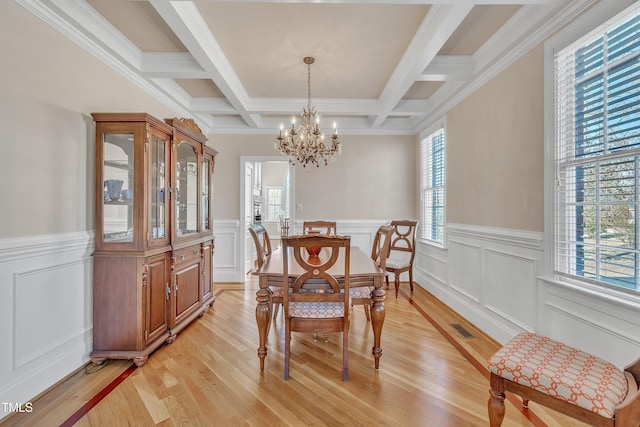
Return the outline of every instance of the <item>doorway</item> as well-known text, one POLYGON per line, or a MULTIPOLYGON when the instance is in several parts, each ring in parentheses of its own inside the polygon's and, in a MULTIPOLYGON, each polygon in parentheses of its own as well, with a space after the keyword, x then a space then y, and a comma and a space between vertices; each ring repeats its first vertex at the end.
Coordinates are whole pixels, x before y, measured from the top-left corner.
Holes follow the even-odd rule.
POLYGON ((290 219, 293 225, 294 208, 294 168, 288 161, 279 156, 241 156, 241 180, 240 211, 241 225, 240 252, 242 256, 241 264, 246 274, 252 269, 255 258, 255 249, 253 241, 248 229, 257 222, 261 223, 267 231, 274 249, 279 245, 280 228, 279 220, 281 215, 290 219))

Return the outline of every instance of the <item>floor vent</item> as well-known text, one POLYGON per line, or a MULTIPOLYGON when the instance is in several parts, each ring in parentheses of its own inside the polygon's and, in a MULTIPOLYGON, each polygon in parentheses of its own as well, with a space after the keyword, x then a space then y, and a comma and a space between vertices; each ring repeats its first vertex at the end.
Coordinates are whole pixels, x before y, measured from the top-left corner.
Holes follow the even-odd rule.
POLYGON ((461 337, 466 339, 475 338, 473 334, 472 334, 467 330, 460 324, 450 324, 451 327, 456 330, 461 337))

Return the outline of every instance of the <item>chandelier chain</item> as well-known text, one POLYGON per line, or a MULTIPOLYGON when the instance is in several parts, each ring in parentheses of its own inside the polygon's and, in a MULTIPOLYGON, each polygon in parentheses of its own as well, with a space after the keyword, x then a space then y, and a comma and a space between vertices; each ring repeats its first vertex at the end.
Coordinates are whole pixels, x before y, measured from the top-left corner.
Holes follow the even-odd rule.
POLYGON ((309 63, 307 64, 308 72, 308 77, 307 81, 308 87, 308 102, 307 106, 310 111, 311 105, 311 64, 309 63))

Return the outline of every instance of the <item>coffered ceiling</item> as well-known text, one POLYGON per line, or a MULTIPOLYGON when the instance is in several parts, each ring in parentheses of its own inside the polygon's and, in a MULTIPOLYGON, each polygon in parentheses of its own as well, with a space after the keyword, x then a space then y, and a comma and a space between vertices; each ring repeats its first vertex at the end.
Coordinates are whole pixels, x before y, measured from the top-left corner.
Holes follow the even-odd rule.
POLYGON ((421 0, 396 1, 372 0, 195 0, 16 0, 71 39, 182 115, 194 118, 207 133, 275 133, 281 122, 288 123, 307 103, 307 66, 302 62, 305 56, 317 58, 311 69, 311 102, 321 113, 323 125, 336 121, 340 132, 348 134, 416 134, 459 101, 587 7, 594 0, 441 0, 437 3, 421 0))

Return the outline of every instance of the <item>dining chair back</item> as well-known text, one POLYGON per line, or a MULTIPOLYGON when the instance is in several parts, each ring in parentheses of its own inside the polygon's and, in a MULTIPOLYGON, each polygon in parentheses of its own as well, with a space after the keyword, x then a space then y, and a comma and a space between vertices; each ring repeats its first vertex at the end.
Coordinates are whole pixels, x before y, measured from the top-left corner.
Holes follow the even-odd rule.
POLYGON ((256 258, 255 265, 258 269, 262 267, 264 261, 272 252, 270 239, 267 231, 261 224, 256 224, 248 228, 253 240, 255 245, 256 253, 256 258))
POLYGON ((285 320, 285 329, 284 380, 289 379, 291 332, 321 333, 342 332, 343 344, 343 380, 348 381, 348 341, 350 318, 350 277, 350 236, 331 237, 310 235, 310 236, 282 237, 283 265, 283 289, 290 288, 290 292, 283 292, 283 308, 285 320), (310 255, 317 248, 322 248, 317 256, 310 255), (320 284, 326 288, 316 290, 320 284), (340 283, 336 276, 342 277, 340 283), (340 258, 341 251, 344 256, 340 258))
POLYGON ((335 221, 305 221, 303 224, 303 235, 312 234, 311 232, 315 231, 328 236, 337 236, 337 225, 335 221))
MULTIPOLYGON (((389 252, 391 237, 394 231, 393 227, 387 225, 379 227, 375 235, 372 247, 371 258, 378 267, 384 271, 386 277, 386 262, 389 252)), ((370 308, 372 304, 371 293, 374 290, 370 287, 350 287, 352 306, 359 305, 363 305, 367 321, 371 321, 370 308)))
MULTIPOLYGON (((386 261, 386 271, 394 274, 395 296, 398 296, 400 281, 400 274, 404 272, 409 272, 409 282, 411 291, 413 291, 413 277, 412 270, 415 253, 415 240, 418 222, 413 220, 393 220, 390 225, 394 230, 389 250, 389 255, 386 261)), ((387 275, 386 279, 387 287, 389 286, 389 280, 387 275)))
POLYGON ((389 253, 391 244, 391 237, 394 232, 394 227, 386 225, 388 226, 382 226, 377 230, 372 247, 371 257, 378 267, 385 271, 386 263, 389 253))
MULTIPOLYGON (((260 269, 269 255, 270 255, 272 251, 270 239, 267 231, 261 224, 255 224, 248 229, 254 241, 256 252, 256 259, 254 267, 260 269)), ((282 302, 282 288, 278 287, 270 287, 271 293, 271 306, 274 320, 277 316, 279 307, 282 302)))

